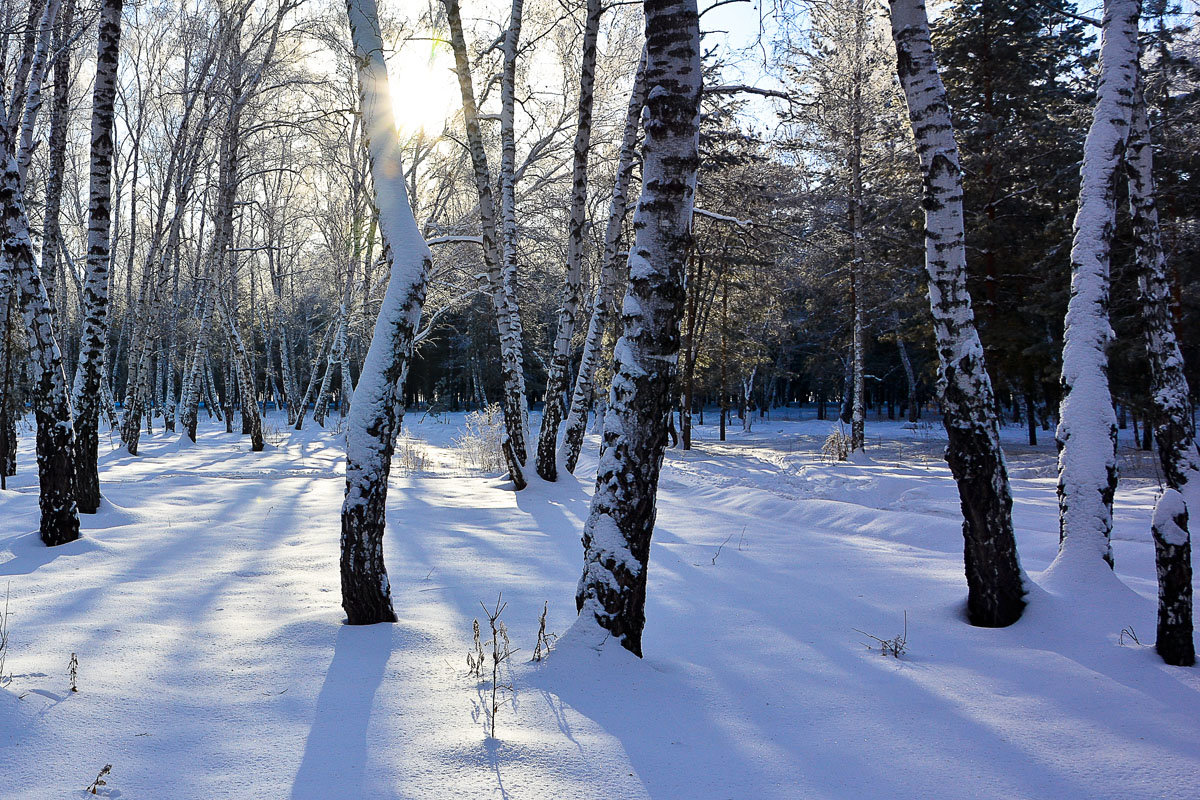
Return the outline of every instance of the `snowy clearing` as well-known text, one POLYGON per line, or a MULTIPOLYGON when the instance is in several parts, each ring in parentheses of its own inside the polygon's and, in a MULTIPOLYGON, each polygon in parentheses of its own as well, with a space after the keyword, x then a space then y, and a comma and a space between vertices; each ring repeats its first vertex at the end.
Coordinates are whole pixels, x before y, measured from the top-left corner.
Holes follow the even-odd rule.
POLYGON ((936 427, 868 421, 868 462, 828 464, 818 454, 831 422, 771 420, 719 444, 712 424, 695 429, 695 450, 666 454, 652 554, 643 662, 613 646, 600 653, 566 643, 541 664, 529 663, 544 602, 549 602, 548 630, 562 634, 571 623, 582 556, 579 540, 595 473, 596 438, 590 436, 576 474, 514 494, 503 479, 466 469, 453 446, 463 417, 408 415, 404 424, 428 459, 427 472, 392 476, 385 547, 399 624, 344 627, 338 592, 338 518, 344 488, 342 442, 331 431, 275 432, 265 453, 250 453, 244 439, 206 422, 195 446, 158 433, 144 439, 139 458, 101 444, 102 511, 83 518, 84 539, 51 550, 40 544, 31 434, 23 431, 20 474, 0 496, 0 591, 10 586, 9 686, 0 693, 0 799, 78 797, 105 764, 113 764, 101 795, 129 798, 856 798, 1200 798, 1200 672, 1165 666, 1153 651, 1156 589, 1149 519, 1157 485, 1140 452, 1122 449, 1124 478, 1117 500, 1114 546, 1119 581, 1082 585, 1040 578, 1059 547, 1053 445, 1017 446, 1024 431, 1006 428, 1021 563, 1037 585, 1024 618, 1009 629, 979 629, 964 624, 961 516, 936 427), (515 654, 494 741, 487 736, 487 686, 467 674, 472 622, 502 591, 515 654), (867 646, 902 633, 907 614, 907 644, 899 660, 867 646), (72 653, 78 654, 78 693, 71 693, 66 670, 72 653))

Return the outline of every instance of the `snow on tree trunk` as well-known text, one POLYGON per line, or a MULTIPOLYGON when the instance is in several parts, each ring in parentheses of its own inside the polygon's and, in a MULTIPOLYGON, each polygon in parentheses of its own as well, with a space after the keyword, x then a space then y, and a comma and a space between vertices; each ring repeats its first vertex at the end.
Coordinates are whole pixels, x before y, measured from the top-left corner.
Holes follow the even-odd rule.
POLYGON ((573 146, 573 173, 571 202, 568 229, 566 280, 558 312, 556 332, 547 383, 543 416, 539 437, 536 468, 539 475, 549 481, 557 480, 557 445, 559 426, 566 412, 566 393, 569 388, 571 344, 579 312, 585 229, 587 221, 588 160, 591 138, 597 43, 600 19, 603 9, 602 0, 587 0, 577 118, 577 128, 573 146))
POLYGON ((898 72, 908 103, 910 118, 923 173, 926 228, 926 267, 929 278, 929 294, 940 364, 938 386, 948 438, 946 457, 958 487, 963 516, 964 553, 968 591, 968 615, 972 624, 990 627, 1008 626, 1020 617, 1025 604, 1023 578, 1018 559, 1011 517, 1012 501, 999 433, 994 397, 967 290, 962 203, 962 177, 946 94, 931 45, 928 19, 923 0, 891 0, 891 22, 898 60, 898 72))
POLYGON ((1109 264, 1116 209, 1116 175, 1128 136, 1137 67, 1139 0, 1105 0, 1100 55, 1100 76, 1092 122, 1085 141, 1079 197, 1071 254, 1071 293, 1065 318, 1060 419, 1056 434, 1059 450, 1060 551, 1054 566, 1067 565, 1084 569, 1102 561, 1111 567, 1112 504, 1118 478, 1116 455, 1117 427, 1109 385, 1107 348, 1111 335, 1109 316, 1109 264))
POLYGON ((589 408, 593 397, 595 370, 600 361, 604 335, 611 315, 610 306, 619 275, 620 262, 618 256, 620 240, 628 205, 628 190, 636 160, 636 148, 641 116, 645 103, 645 73, 646 57, 643 51, 632 88, 619 152, 616 176, 610 202, 599 276, 592 301, 592 309, 558 458, 568 472, 573 473, 578 460, 587 426, 589 408))
POLYGON ((403 384, 423 303, 431 255, 420 232, 408 199, 374 0, 349 0, 347 6, 358 69, 362 115, 365 125, 378 214, 390 279, 347 419, 346 446, 346 495, 342 512, 341 561, 342 604, 351 625, 395 621, 382 547, 385 524, 385 506, 394 439, 403 415, 403 384))
POLYGON ((1151 379, 1150 396, 1155 409, 1154 432, 1167 489, 1157 502, 1152 526, 1159 588, 1156 650, 1169 665, 1190 665, 1194 664, 1192 580, 1188 510, 1182 502, 1188 496, 1195 498, 1200 484, 1200 455, 1197 451, 1190 396, 1183 360, 1171 314, 1171 286, 1162 243, 1156 204, 1150 129, 1140 84, 1135 91, 1130 133, 1125 155, 1133 233, 1151 379))
MULTIPOLYGON (((480 126, 458 0, 444 0, 462 100, 465 126, 479 204, 483 258, 500 341, 503 394, 504 438, 502 450, 514 484, 519 491, 527 485, 524 475, 526 428, 526 407, 521 324, 507 278, 498 238, 490 174, 480 126)), ((514 6, 518 26, 520 9, 514 6)))
POLYGON ((111 231, 114 110, 123 0, 105 0, 100 15, 91 125, 90 181, 88 215, 88 244, 80 357, 73 395, 76 406, 75 428, 76 446, 77 500, 81 513, 97 512, 101 501, 97 458, 100 396, 108 331, 108 293, 111 231))
POLYGON ((75 459, 72 414, 61 354, 55 337, 49 303, 34 260, 18 167, 7 132, 0 132, 0 152, 5 154, 5 167, 0 179, 0 219, 2 223, 3 251, 0 255, 0 291, 6 292, 15 285, 29 338, 31 362, 28 369, 33 379, 33 404, 37 425, 36 443, 39 477, 40 537, 47 546, 62 544, 79 538, 78 511, 75 496, 75 459))
POLYGON ((614 349, 614 371, 593 500, 584 530, 584 568, 577 591, 580 635, 597 644, 610 634, 635 655, 641 655, 649 549, 655 518, 658 480, 664 453, 680 339, 679 325, 685 299, 684 274, 698 165, 699 104, 702 80, 696 0, 645 0, 646 41, 646 104, 642 194, 634 218, 634 241, 629 257, 629 286, 622 305, 623 332, 614 349))

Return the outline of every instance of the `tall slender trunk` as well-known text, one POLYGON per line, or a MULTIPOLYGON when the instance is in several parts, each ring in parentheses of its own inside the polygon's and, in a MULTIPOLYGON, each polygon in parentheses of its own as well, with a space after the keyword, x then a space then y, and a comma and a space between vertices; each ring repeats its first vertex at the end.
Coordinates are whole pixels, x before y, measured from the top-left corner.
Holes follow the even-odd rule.
POLYGON ((573 148, 573 170, 571 202, 568 229, 566 278, 559 308, 552 358, 546 386, 544 410, 539 437, 536 469, 543 480, 554 481, 557 477, 557 443, 559 426, 566 412, 566 393, 569 387, 571 346, 579 310, 582 274, 585 227, 587 219, 588 159, 591 137, 597 43, 600 19, 603 9, 602 0, 587 0, 577 118, 577 125, 573 148))
POLYGON ((331 337, 335 334, 337 326, 330 324, 327 329, 315 356, 310 373, 309 381, 304 395, 301 399, 298 407, 294 424, 294 430, 302 430, 303 422, 307 412, 308 404, 314 400, 318 385, 319 369, 322 358, 326 353, 325 348, 333 346, 331 337))
POLYGON ((864 114, 862 90, 866 78, 863 64, 868 22, 865 0, 857 0, 853 8, 855 27, 851 97, 851 121, 848 164, 849 170, 848 213, 852 247, 851 258, 852 365, 851 429, 850 452, 865 450, 865 411, 864 346, 862 284, 865 259, 863 220, 864 191, 862 158, 864 114))
POLYGON ((649 548, 653 531, 659 474, 664 453, 679 344, 679 325, 684 303, 684 275, 699 158, 699 107, 702 79, 698 12, 695 0, 645 0, 646 104, 642 194, 634 218, 634 241, 629 258, 629 285, 622 308, 623 333, 614 350, 614 372, 593 499, 583 535, 584 569, 577 590, 580 634, 597 645, 610 635, 636 655, 641 656, 649 548))
MULTIPOLYGON (((518 238, 516 215, 516 171, 515 110, 516 71, 523 18, 524 0, 511 0, 509 24, 504 37, 502 49, 500 128, 501 155, 498 179, 500 195, 500 222, 502 267, 501 284, 514 356, 519 357, 523 341, 523 329, 517 296, 518 238)), ((516 458, 524 467, 527 463, 527 444, 529 440, 528 407, 523 366, 519 374, 514 372, 511 380, 513 397, 509 402, 517 406, 520 422, 519 435, 513 438, 512 445, 516 458)))
POLYGON ((600 360, 604 336, 611 314, 612 296, 619 278, 620 262, 618 256, 621 234, 628 207, 628 191, 637 156, 636 147, 642 110, 645 103, 645 54, 643 50, 631 92, 619 152, 615 181, 610 201, 599 276, 592 301, 592 309, 558 458, 569 473, 574 473, 587 427, 588 411, 593 398, 595 370, 600 360))
POLYGON ((431 257, 408 202, 400 146, 396 133, 374 0, 348 0, 347 6, 358 69, 362 115, 365 124, 377 207, 390 279, 349 414, 346 437, 346 493, 342 514, 340 570, 343 608, 351 625, 395 621, 383 552, 387 487, 394 442, 403 415, 403 385, 423 304, 431 257))
POLYGON ((33 405, 37 423, 37 456, 39 476, 40 537, 49 546, 62 544, 79 538, 78 510, 75 498, 74 432, 70 402, 61 354, 54 333, 50 306, 34 258, 17 163, 7 133, 0 134, 0 153, 5 154, 5 167, 0 179, 0 220, 4 251, 0 255, 0 292, 8 293, 15 284, 29 339, 31 354, 30 374, 33 378, 33 405))
MULTIPOLYGON (((220 308, 226 324, 226 333, 230 348, 231 370, 236 377, 240 402, 241 415, 247 429, 242 432, 251 436, 251 452, 261 452, 264 447, 262 424, 256 399, 256 392, 253 373, 246 347, 237 328, 236 319, 221 300, 220 308)), ((227 382, 227 397, 231 394, 227 382)))
MULTIPOLYGON (((525 460, 526 407, 521 325, 507 281, 506 266, 498 239, 495 208, 491 185, 491 177, 483 142, 458 0, 443 0, 447 15, 463 107, 465 125, 479 205, 483 258, 500 341, 503 394, 504 438, 502 449, 511 478, 518 490, 524 488, 526 480, 523 473, 525 460)), ((514 5, 518 27, 520 8, 514 5)), ((515 41, 512 54, 515 60, 515 41)))
POLYGON ((61 9, 52 44, 56 53, 54 64, 54 85, 51 102, 47 148, 48 167, 46 181, 43 229, 41 274, 52 312, 55 316, 56 334, 61 334, 62 324, 57 311, 57 277, 59 269, 58 253, 63 241, 60 222, 60 215, 65 169, 66 144, 69 113, 71 70, 70 48, 64 45, 73 32, 75 0, 65 0, 61 9))
POLYGON ((915 423, 918 419, 917 397, 915 373, 901 332, 898 314, 893 314, 893 325, 899 354, 906 381, 907 411, 907 418, 910 423, 915 423))
POLYGON ((1011 513, 1012 501, 995 410, 994 396, 967 291, 962 202, 962 177, 947 98, 930 41, 929 23, 923 0, 891 0, 891 24, 898 57, 898 74, 905 93, 923 175, 926 230, 926 267, 929 278, 929 295, 940 364, 938 386, 948 438, 946 457, 958 487, 963 516, 964 556, 968 589, 968 614, 972 625, 1003 627, 1018 620, 1025 606, 1023 580, 1016 549, 1011 513))
POLYGON ((1078 206, 1071 252, 1071 290, 1064 327, 1060 421, 1056 434, 1059 450, 1060 550, 1054 566, 1070 564, 1083 569, 1102 560, 1111 568, 1112 504, 1118 481, 1116 454, 1117 430, 1107 373, 1110 334, 1109 305, 1109 264, 1116 209, 1116 175, 1128 136, 1137 65, 1139 0, 1105 0, 1100 55, 1100 77, 1092 123, 1085 141, 1078 206))
POLYGON ((80 359, 73 399, 76 405, 75 430, 76 442, 77 501, 81 512, 93 513, 98 510, 101 499, 98 472, 98 438, 100 394, 108 332, 108 289, 111 254, 110 234, 111 230, 114 110, 123 0, 105 0, 100 16, 91 126, 90 185, 89 193, 87 271, 84 290, 83 326, 80 349, 80 359))
POLYGON ((1191 544, 1188 523, 1190 509, 1189 498, 1195 500, 1200 483, 1200 455, 1197 451, 1189 388, 1184 372, 1184 362, 1172 319, 1170 278, 1161 238, 1156 202, 1150 130, 1140 80, 1135 92, 1130 135, 1125 154, 1131 216, 1151 380, 1150 395, 1155 411, 1155 432, 1163 475, 1168 488, 1156 503, 1152 526, 1159 591, 1156 650, 1167 664, 1186 666, 1194 664, 1191 544))

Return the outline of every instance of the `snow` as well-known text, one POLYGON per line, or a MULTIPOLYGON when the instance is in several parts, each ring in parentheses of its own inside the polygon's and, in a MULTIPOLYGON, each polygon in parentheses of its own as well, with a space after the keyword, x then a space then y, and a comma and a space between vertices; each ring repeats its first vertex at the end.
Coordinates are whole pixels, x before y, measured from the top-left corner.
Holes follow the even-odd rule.
POLYGON ((570 636, 541 664, 529 664, 543 602, 549 601, 548 630, 563 634, 575 619, 574 594, 583 561, 579 537, 593 488, 598 440, 589 435, 577 473, 515 493, 503 477, 468 471, 452 447, 464 419, 411 413, 404 425, 429 451, 431 472, 392 471, 385 547, 399 623, 361 628, 340 624, 337 557, 344 459, 334 430, 291 431, 273 414, 263 420, 274 446, 261 453, 205 417, 194 447, 159 432, 143 439, 142 457, 130 457, 102 433, 100 474, 106 501, 98 515, 83 517, 84 539, 50 550, 39 543, 32 433, 22 429, 21 472, 0 495, 0 583, 11 591, 10 685, 0 692, 0 798, 76 797, 106 763, 109 796, 129 798, 854 798, 1120 798, 1195 797, 1200 780, 1200 672, 1165 666, 1152 651, 1157 597, 1149 522, 1158 492, 1151 455, 1122 447, 1122 480, 1114 512, 1115 578, 1101 587, 1045 579, 1058 545, 1054 444, 1026 448, 1020 427, 1004 427, 1021 561, 1031 576, 1029 608, 1009 629, 976 629, 962 622, 965 593, 958 494, 940 455, 945 437, 939 426, 867 421, 867 461, 824 463, 818 452, 832 422, 767 419, 719 444, 714 424, 696 429, 694 451, 667 450, 650 562, 644 661, 615 645, 570 636), (472 622, 502 591, 515 654, 493 741, 486 735, 488 685, 466 674, 472 622), (900 659, 882 655, 854 627, 885 639, 900 633, 907 613, 908 645, 900 659), (79 693, 70 693, 65 672, 72 651, 79 657, 79 693))

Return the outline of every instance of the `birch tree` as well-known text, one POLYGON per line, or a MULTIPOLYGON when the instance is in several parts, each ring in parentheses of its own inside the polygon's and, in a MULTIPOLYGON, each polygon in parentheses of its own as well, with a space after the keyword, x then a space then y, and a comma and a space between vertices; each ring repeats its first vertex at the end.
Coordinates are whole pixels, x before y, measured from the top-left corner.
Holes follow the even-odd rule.
POLYGON ((1065 318, 1060 419, 1056 434, 1059 450, 1060 549, 1056 563, 1083 569, 1101 561, 1112 567, 1112 504, 1119 476, 1116 458, 1117 424, 1109 386, 1107 348, 1110 340, 1109 297, 1110 253, 1116 214, 1116 174, 1128 139, 1137 67, 1139 0, 1105 0, 1100 52, 1100 76, 1092 122, 1086 138, 1071 254, 1071 293, 1065 318))
POLYGON ((573 147, 572 187, 568 227, 566 278, 559 307, 551 362, 547 382, 543 415, 539 436, 536 470, 543 479, 553 481, 557 479, 558 431, 566 410, 566 393, 568 389, 572 339, 578 314, 581 288, 588 191, 588 157, 591 141, 598 33, 603 6, 601 0, 587 0, 583 39, 576 130, 573 147))
POLYGON ((610 199, 599 275, 591 304, 592 308, 558 458, 570 474, 574 472, 582 446, 594 391, 595 370, 600 360, 604 334, 611 317, 612 296, 618 283, 620 260, 618 255, 621 236, 628 207, 628 191, 636 161, 636 147, 642 112, 645 102, 645 79, 646 57, 643 51, 630 95, 618 156, 618 162, 614 184, 610 199))
MULTIPOLYGON (((7 126, 0 125, 0 153, 5 160, 4 169, 0 176, 0 218, 3 251, 0 255, 0 292, 8 295, 14 287, 29 338, 32 362, 29 372, 33 378, 33 407, 37 424, 37 456, 39 479, 40 537, 47 546, 64 544, 79 538, 78 510, 75 498, 75 452, 72 413, 61 353, 54 334, 52 314, 34 257, 18 164, 7 126)), ((0 116, 6 111, 0 101, 0 116)))
POLYGON ((684 300, 684 275, 699 158, 699 108, 702 78, 698 11, 695 0, 646 0, 644 5, 646 40, 646 103, 642 193, 634 218, 634 240, 629 257, 629 285, 622 306, 622 333, 614 352, 614 372, 593 499, 583 535, 584 568, 576 594, 580 628, 596 645, 610 634, 635 655, 641 656, 649 548, 655 520, 658 480, 665 448, 679 345, 679 326, 684 300))
POLYGON ((940 364, 938 386, 948 438, 946 456, 959 491, 963 516, 964 552, 968 592, 968 613, 971 624, 997 628, 1014 623, 1023 612, 1025 590, 1016 548, 1011 515, 1012 501, 1004 456, 1000 444, 994 397, 967 290, 962 201, 962 176, 950 113, 931 44, 928 18, 923 0, 891 0, 891 25, 897 53, 898 74, 907 99, 910 120, 924 178, 925 246, 929 297, 940 364))
POLYGON ((347 7, 359 78, 361 111, 368 143, 378 219, 384 243, 383 255, 390 271, 390 279, 348 417, 346 439, 346 495, 342 513, 340 569, 343 607, 350 625, 395 621, 382 547, 388 479, 395 437, 403 414, 402 391, 417 326, 420 318, 431 257, 409 203, 389 90, 388 78, 374 0, 348 0, 347 7))
POLYGON ((90 186, 89 191, 87 269, 84 291, 83 325, 80 358, 74 385, 77 491, 77 502, 82 513, 97 512, 101 500, 97 459, 100 400, 108 332, 108 290, 111 255, 113 146, 114 108, 120 41, 123 0, 104 0, 100 15, 91 125, 90 186))
MULTIPOLYGON (((527 407, 522 349, 523 339, 520 317, 515 298, 515 251, 508 253, 515 240, 515 207, 513 211, 513 231, 508 231, 506 222, 498 231, 491 175, 484 146, 469 59, 458 0, 443 0, 447 15, 460 90, 468 146, 479 204, 483 257, 500 341, 502 378, 504 389, 502 407, 505 425, 503 449, 510 476, 518 490, 525 486, 524 469, 526 454, 527 407)), ((520 30, 522 6, 521 0, 514 0, 512 15, 504 38, 506 65, 511 60, 515 71, 516 45, 520 30)), ((501 157, 509 168, 501 174, 502 208, 507 209, 505 198, 514 179, 511 160, 501 157)), ((510 85, 501 103, 509 110, 501 112, 502 124, 511 125, 514 99, 510 85)))
POLYGON ((1151 380, 1151 398, 1156 410, 1154 431, 1166 489, 1156 502, 1152 525, 1159 593, 1156 650, 1168 665, 1191 666, 1194 662, 1191 545, 1188 525, 1190 505, 1184 498, 1195 498, 1200 482, 1200 455, 1197 451, 1189 388, 1171 312, 1171 288, 1167 262, 1162 245, 1155 190, 1153 157, 1147 111, 1140 80, 1133 98, 1130 133, 1125 156, 1133 234, 1151 380))

